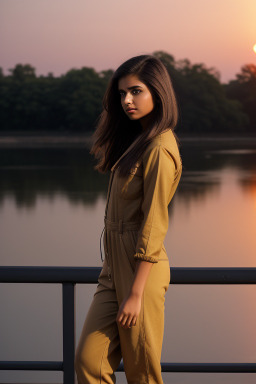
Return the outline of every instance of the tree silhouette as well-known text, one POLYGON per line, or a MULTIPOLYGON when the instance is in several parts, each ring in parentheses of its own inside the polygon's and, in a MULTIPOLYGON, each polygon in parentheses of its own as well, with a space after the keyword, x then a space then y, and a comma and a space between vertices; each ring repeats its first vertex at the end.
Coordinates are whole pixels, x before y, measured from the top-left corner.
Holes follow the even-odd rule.
POLYGON ((35 78, 36 76, 35 68, 28 64, 23 65, 21 64, 17 64, 14 69, 9 69, 9 71, 12 75, 13 79, 23 81, 29 78, 35 78))
POLYGON ((226 93, 228 97, 234 99, 239 100, 242 105, 244 112, 248 115, 249 119, 249 126, 248 130, 252 133, 256 133, 256 107, 255 109, 256 103, 256 65, 252 64, 248 64, 241 67, 241 72, 236 75, 236 80, 233 80, 226 85, 225 86, 226 93))
MULTIPOLYGON (((98 72, 92 68, 70 69, 66 74, 55 78, 51 72, 46 76, 37 76, 35 68, 29 64, 24 65, 19 63, 5 75, 0 67, 0 131, 28 131, 39 132, 43 130, 53 132, 92 132, 98 117, 102 109, 102 99, 109 81, 113 74, 113 69, 98 72)), ((256 65, 248 64, 243 66, 240 73, 236 75, 236 79, 224 85, 220 83, 220 73, 214 68, 208 68, 202 63, 193 64, 187 59, 176 61, 173 55, 163 51, 156 51, 152 54, 159 58, 165 65, 173 83, 178 102, 180 119, 177 127, 181 134, 199 134, 256 133, 256 116, 255 112, 256 98, 256 65)))

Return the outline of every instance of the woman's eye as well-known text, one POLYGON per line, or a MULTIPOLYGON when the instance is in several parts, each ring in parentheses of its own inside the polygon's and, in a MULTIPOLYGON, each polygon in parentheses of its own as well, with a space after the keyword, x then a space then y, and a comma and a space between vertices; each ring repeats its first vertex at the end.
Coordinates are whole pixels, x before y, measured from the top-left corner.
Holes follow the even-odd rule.
MULTIPOLYGON (((141 90, 137 89, 133 89, 135 90, 132 90, 132 94, 135 95, 139 95, 137 94, 141 93, 141 90)), ((119 92, 121 98, 125 97, 126 95, 126 93, 121 91, 122 92, 119 92)))

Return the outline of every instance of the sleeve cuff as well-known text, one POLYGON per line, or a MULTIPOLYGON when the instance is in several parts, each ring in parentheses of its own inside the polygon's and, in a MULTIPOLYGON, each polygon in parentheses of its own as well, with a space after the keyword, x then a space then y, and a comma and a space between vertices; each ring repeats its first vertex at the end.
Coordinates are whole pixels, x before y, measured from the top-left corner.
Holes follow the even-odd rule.
POLYGON ((153 263, 157 263, 158 262, 158 258, 150 256, 146 256, 145 254, 137 253, 135 253, 134 258, 136 259, 145 261, 153 263))

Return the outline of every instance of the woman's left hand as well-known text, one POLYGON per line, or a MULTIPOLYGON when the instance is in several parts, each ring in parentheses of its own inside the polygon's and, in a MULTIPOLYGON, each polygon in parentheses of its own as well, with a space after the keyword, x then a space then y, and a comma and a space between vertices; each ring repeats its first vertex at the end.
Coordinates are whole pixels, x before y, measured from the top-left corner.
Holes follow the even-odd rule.
POLYGON ((119 308, 118 315, 117 313, 116 321, 125 329, 131 328, 131 326, 135 326, 136 324, 137 319, 139 315, 141 307, 141 296, 136 294, 130 293, 126 299, 124 299, 119 308))

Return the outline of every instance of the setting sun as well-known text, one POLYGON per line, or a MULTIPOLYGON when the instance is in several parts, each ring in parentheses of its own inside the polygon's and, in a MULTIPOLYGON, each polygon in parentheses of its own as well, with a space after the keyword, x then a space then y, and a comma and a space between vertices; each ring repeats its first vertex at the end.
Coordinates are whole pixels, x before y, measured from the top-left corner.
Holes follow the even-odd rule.
POLYGON ((254 52, 256 53, 256 43, 253 47, 254 52))

